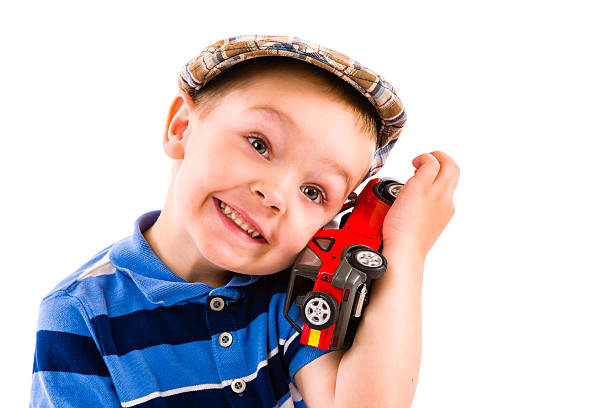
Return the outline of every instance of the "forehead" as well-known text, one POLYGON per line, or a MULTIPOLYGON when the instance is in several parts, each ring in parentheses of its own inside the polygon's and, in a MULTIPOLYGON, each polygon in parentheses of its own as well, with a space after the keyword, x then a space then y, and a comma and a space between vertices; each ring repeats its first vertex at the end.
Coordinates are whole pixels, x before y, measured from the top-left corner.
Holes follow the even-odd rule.
POLYGON ((360 127, 358 133, 366 133, 373 143, 377 144, 380 125, 380 119, 373 104, 365 96, 344 80, 329 72, 319 67, 306 62, 286 57, 274 57, 272 58, 257 58, 246 61, 231 68, 226 72, 213 79, 213 88, 215 92, 211 94, 208 103, 213 104, 218 103, 229 93, 244 91, 261 95, 267 92, 278 92, 282 90, 287 93, 300 96, 308 92, 316 104, 321 100, 341 105, 351 118, 343 123, 360 127))
POLYGON ((359 128, 359 116, 345 104, 333 99, 320 88, 312 86, 306 78, 296 78, 292 76, 269 76, 264 79, 250 83, 248 87, 237 89, 227 101, 227 111, 236 117, 239 123, 245 126, 257 126, 257 131, 263 132, 273 145, 272 150, 286 149, 293 147, 301 150, 301 156, 305 165, 310 164, 335 173, 343 178, 348 188, 354 188, 360 183, 371 163, 375 148, 375 142, 359 128))

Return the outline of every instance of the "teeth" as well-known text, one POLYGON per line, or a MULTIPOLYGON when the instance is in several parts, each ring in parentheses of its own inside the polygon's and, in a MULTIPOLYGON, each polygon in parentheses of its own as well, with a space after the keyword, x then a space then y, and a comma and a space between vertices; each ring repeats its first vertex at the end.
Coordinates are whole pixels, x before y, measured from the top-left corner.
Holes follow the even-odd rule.
POLYGON ((253 238, 256 238, 262 236, 258 232, 244 221, 235 215, 230 207, 226 205, 223 202, 219 201, 219 205, 223 213, 230 218, 242 229, 253 238))

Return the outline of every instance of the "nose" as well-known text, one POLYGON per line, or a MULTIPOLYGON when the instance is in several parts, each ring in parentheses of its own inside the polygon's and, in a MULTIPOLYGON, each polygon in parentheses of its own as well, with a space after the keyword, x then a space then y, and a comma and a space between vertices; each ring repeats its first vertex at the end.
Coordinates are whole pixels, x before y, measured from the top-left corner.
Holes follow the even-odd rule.
POLYGON ((267 184, 266 185, 259 183, 261 184, 254 184, 251 189, 261 200, 263 204, 272 208, 275 212, 280 214, 284 213, 285 209, 285 202, 282 195, 277 187, 267 184))

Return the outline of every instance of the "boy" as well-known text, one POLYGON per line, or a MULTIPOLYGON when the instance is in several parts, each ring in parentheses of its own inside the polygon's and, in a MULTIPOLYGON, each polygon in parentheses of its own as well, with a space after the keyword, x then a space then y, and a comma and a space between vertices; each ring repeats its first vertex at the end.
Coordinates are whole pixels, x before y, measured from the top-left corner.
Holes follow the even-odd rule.
MULTIPOLYGON (((425 256, 454 213, 452 197, 458 178, 458 166, 442 151, 422 155, 412 160, 416 169, 386 216, 383 231, 388 270, 375 286, 352 347, 346 351, 327 352, 300 344, 297 334, 282 315, 288 272, 297 254, 320 227, 333 220, 348 196, 366 178, 374 174, 383 163, 405 120, 399 99, 382 79, 342 54, 291 37, 247 36, 216 42, 185 67, 179 79, 181 91, 170 108, 163 143, 164 151, 173 161, 171 184, 163 211, 144 214, 137 221, 133 235, 105 249, 61 283, 41 303, 33 375, 32 406, 140 407, 253 406, 365 407, 410 405, 414 394, 420 361, 420 293, 425 256), (369 79, 374 79, 360 95, 351 86, 369 79), (363 98, 369 87, 371 100, 363 98)), ((299 318, 295 304, 291 312, 295 321, 299 318)))

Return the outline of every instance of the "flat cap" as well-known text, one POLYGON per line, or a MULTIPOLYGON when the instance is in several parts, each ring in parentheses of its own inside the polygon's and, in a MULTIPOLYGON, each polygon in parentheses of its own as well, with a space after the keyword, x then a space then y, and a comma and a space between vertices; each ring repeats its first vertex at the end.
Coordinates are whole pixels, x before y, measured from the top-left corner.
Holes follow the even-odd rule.
POLYGON ((366 176, 368 178, 377 173, 384 163, 391 149, 396 142, 406 121, 406 116, 403 105, 391 84, 375 72, 342 53, 296 37, 268 35, 244 35, 221 40, 203 49, 198 56, 186 63, 180 72, 178 84, 180 89, 186 92, 202 88, 212 79, 227 69, 243 61, 259 57, 280 56, 295 58, 313 64, 330 72, 348 83, 361 93, 375 108, 381 122, 381 128, 378 135, 375 157, 366 176))

